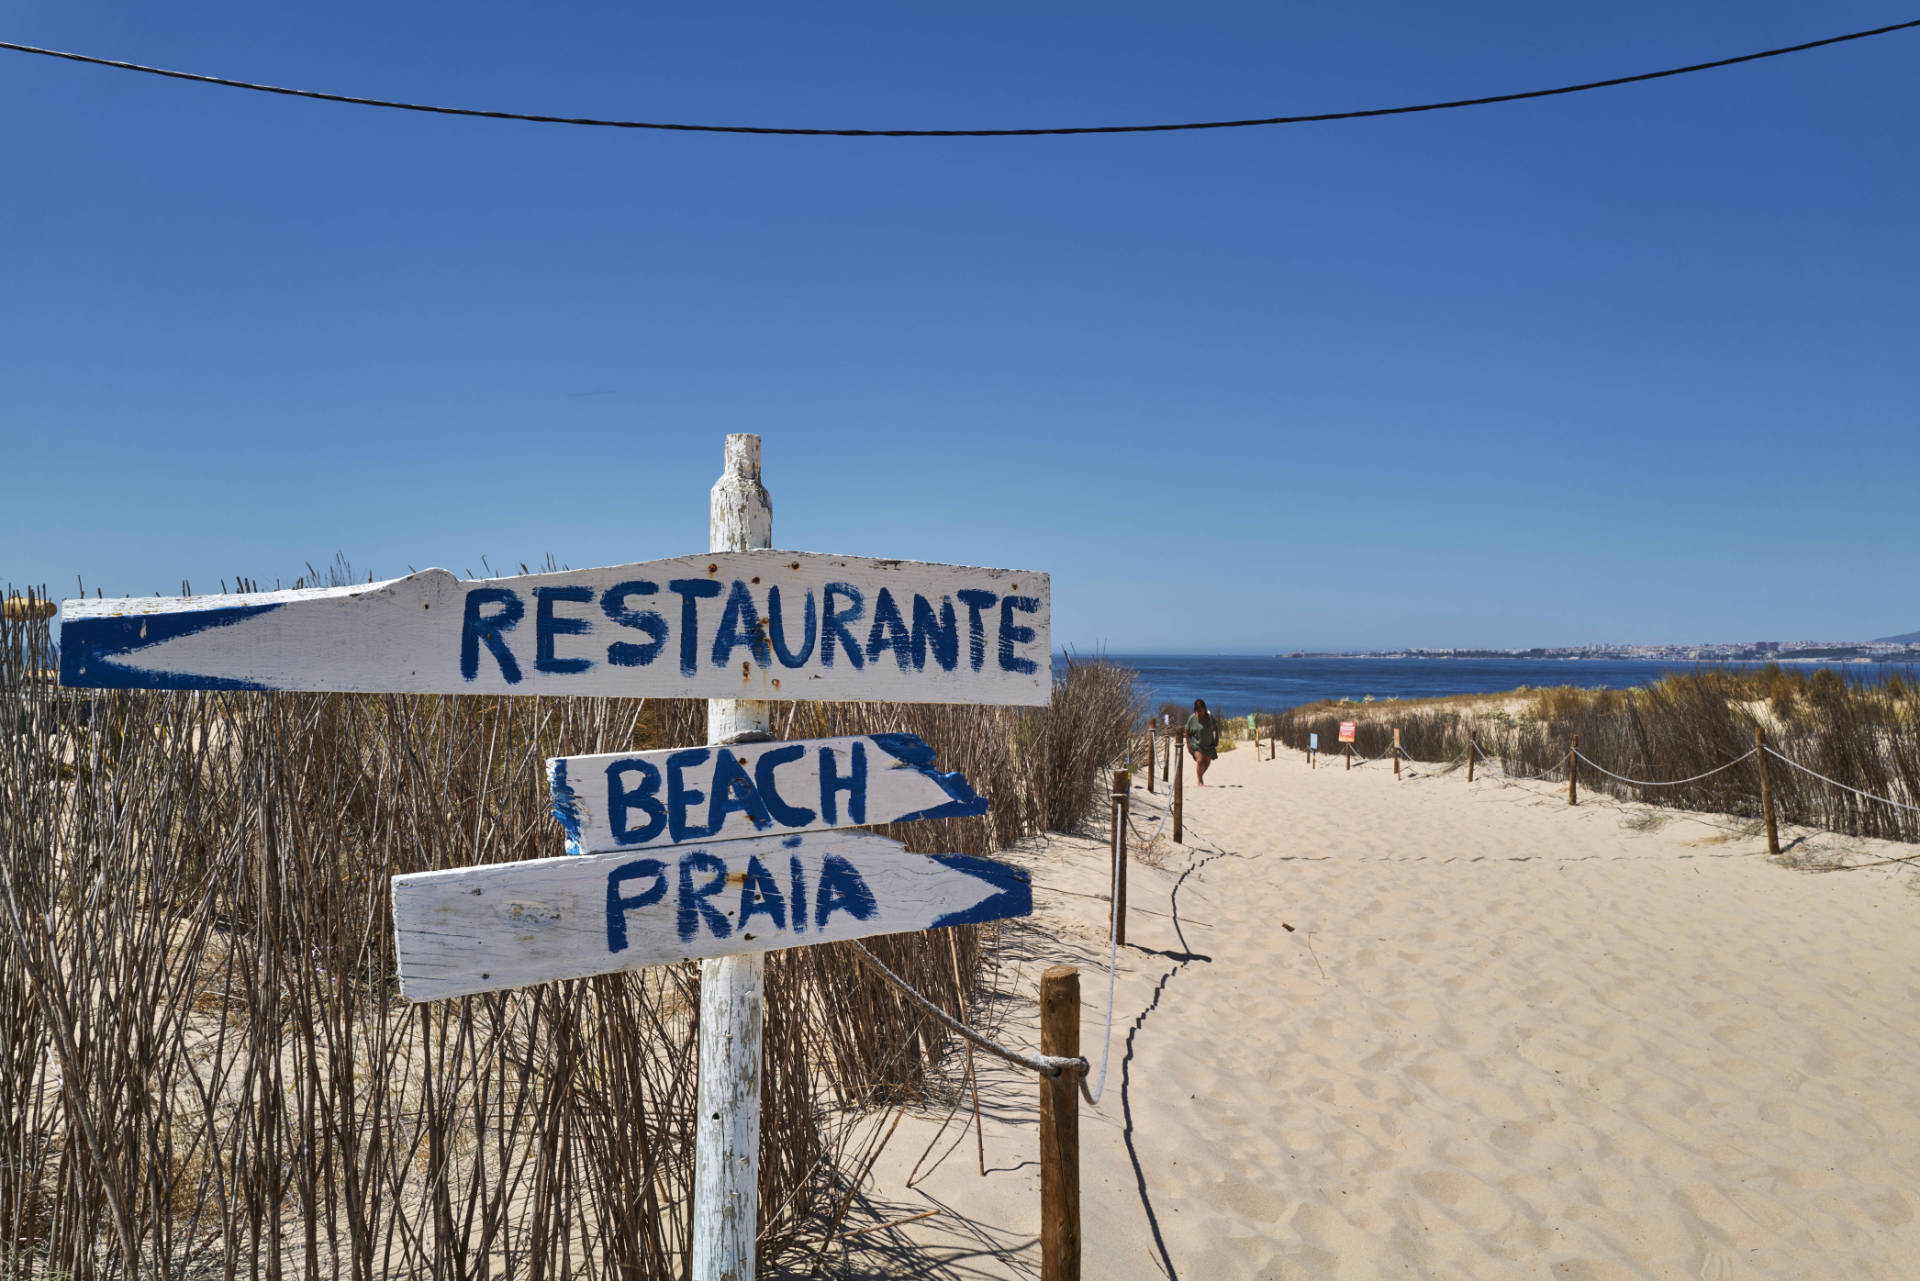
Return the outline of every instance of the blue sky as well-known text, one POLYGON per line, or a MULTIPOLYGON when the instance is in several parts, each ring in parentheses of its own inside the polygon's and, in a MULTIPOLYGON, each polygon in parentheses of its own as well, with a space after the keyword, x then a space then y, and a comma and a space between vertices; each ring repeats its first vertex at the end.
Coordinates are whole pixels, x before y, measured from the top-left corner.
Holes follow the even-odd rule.
MULTIPOLYGON (((134 594, 293 574, 342 550, 361 569, 617 563, 701 550, 725 432, 762 432, 781 545, 1048 570, 1056 640, 1084 647, 1220 649, 1872 636, 1920 627, 1914 503, 1920 409, 1920 30, 1696 76, 1544 101, 1383 120, 1176 135, 1000 140, 790 139, 620 132, 431 117, 246 94, 0 52, 7 178, 0 186, 1 581, 134 594)), ((603 4, 70 5, 9 3, 0 38, 246 79, 375 96, 567 114, 741 123, 929 127, 1135 122, 1334 110, 1529 88, 1697 61, 1915 17, 1889 0, 1556 6, 1505 0, 1197 4, 638 6, 603 4)))

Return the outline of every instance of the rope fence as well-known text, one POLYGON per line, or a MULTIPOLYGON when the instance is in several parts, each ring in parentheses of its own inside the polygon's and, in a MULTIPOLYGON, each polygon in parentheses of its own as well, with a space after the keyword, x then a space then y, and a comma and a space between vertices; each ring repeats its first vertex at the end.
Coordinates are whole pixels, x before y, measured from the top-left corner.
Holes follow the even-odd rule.
POLYGON ((1911 812, 1920 813, 1920 806, 1915 805, 1872 794, 1833 779, 1766 746, 1763 750, 1770 756, 1793 768, 1824 782, 1866 799, 1911 812))
MULTIPOLYGON (((1467 746, 1450 760, 1426 763, 1440 766, 1443 772, 1464 762, 1477 761, 1493 767, 1502 780, 1518 783, 1566 780, 1570 804, 1577 804, 1579 766, 1624 786, 1643 789, 1671 789, 1699 784, 1755 760, 1761 768, 1762 785, 1759 797, 1743 792, 1743 803, 1759 802, 1759 815, 1767 821, 1770 853, 1778 854, 1777 811, 1780 806, 1774 781, 1766 776, 1765 765, 1769 759, 1867 803, 1884 806, 1907 814, 1920 815, 1920 803, 1898 799, 1845 783, 1794 758, 1765 742, 1756 730, 1756 746, 1710 768, 1685 777, 1665 779, 1636 777, 1603 765, 1576 743, 1552 765, 1539 773, 1517 773, 1506 767, 1509 754, 1491 751, 1473 735, 1467 736, 1467 746)), ((1848 834, 1880 839, 1912 839, 1902 835, 1886 838, 1875 832, 1828 828, 1848 834)), ((1357 763, 1369 763, 1386 758, 1368 756, 1349 743, 1357 763)), ((1723 790, 1715 790, 1706 800, 1724 799, 1723 790)), ((1920 855, 1911 860, 1899 857, 1886 862, 1920 862, 1920 855)), ((1416 759, 1395 747, 1401 758, 1410 761, 1416 759)), ((1822 827, 1817 822, 1803 822, 1803 826, 1822 827)), ((1805 793, 1801 793, 1803 815, 1805 811, 1805 793)))
POLYGON ((1703 780, 1728 770, 1755 756, 1761 749, 1755 748, 1723 764, 1688 778, 1671 780, 1639 780, 1618 774, 1600 765, 1584 754, 1576 751, 1570 754, 1597 771, 1609 777, 1630 785, 1644 787, 1660 787, 1679 786, 1703 780))
POLYGON ((1091 1070, 1086 1058, 1024 1053, 1002 1045, 949 1014, 906 982, 859 941, 853 940, 851 944, 858 959, 891 984, 914 1005, 956 1034, 986 1052, 1014 1065, 1050 1078, 1057 1078, 1063 1071, 1076 1070, 1084 1076, 1091 1070))

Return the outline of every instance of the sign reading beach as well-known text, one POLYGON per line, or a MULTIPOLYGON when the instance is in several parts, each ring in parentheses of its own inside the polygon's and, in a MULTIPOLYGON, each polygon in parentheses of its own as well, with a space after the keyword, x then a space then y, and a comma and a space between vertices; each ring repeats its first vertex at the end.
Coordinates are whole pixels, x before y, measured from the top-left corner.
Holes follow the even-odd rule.
POLYGON ((933 770, 934 750, 912 734, 887 733, 812 740, 775 741, 638 753, 555 758, 547 762, 555 815, 566 831, 568 853, 582 854, 854 826, 985 815, 989 808, 959 773, 933 770))
POLYGON ((1051 690, 1049 580, 1045 573, 769 550, 713 553, 606 568, 465 581, 440 568, 359 586, 191 597, 70 600, 62 606, 61 681, 70 687, 133 688, 874 700, 1040 705, 1051 690))

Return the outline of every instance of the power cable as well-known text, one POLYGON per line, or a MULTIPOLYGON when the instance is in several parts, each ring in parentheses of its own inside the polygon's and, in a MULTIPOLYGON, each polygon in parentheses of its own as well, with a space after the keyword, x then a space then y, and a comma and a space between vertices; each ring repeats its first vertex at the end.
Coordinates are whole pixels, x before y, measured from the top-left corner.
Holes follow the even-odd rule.
POLYGON ((1684 75, 1782 56, 1920 27, 1920 19, 1689 65, 1549 88, 1391 107, 1258 118, 1149 124, 989 129, 931 129, 817 128, 703 124, 573 117, 431 105, 278 86, 164 68, 0 40, 0 49, 170 78, 251 91, 330 102, 441 115, 589 127, 681 132, 824 137, 976 138, 1158 133, 1314 123, 1404 115, 1560 96, 1684 75))

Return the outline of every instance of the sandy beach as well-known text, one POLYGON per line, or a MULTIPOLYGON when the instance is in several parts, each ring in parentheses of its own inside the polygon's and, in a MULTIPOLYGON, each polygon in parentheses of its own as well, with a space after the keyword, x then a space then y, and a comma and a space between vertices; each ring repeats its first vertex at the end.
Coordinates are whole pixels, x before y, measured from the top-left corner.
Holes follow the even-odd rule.
MULTIPOLYGON (((1905 865, 1825 874, 1780 865, 1740 824, 1586 797, 1570 811, 1562 787, 1369 766, 1347 773, 1336 759, 1311 772, 1297 752, 1262 761, 1244 744, 1221 758, 1206 789, 1187 788, 1187 842, 1130 867, 1129 947, 1120 951, 1110 1066, 1099 1106, 1081 1108, 1084 1275, 1090 1278, 1823 1278, 1911 1278, 1920 1259, 1920 1019, 1920 895, 1905 865)), ((964 1091, 908 1108, 841 1226, 844 1233, 938 1210, 903 1227, 869 1230, 834 1247, 829 1275, 1038 1277, 1037 1093, 1030 1077, 979 1057, 983 1134, 976 1140, 964 1091)), ((1081 966, 1084 1051, 1099 1071, 1104 1020, 1108 864, 1103 830, 1033 845, 1010 856, 1035 871, 1036 916, 1007 931, 1000 1000, 974 1015, 1012 1045, 1036 1048, 1033 997, 1041 968, 1062 961, 1081 966)), ((1789 857, 1865 861, 1914 849, 1795 831, 1789 857)), ((1166 800, 1135 787, 1134 823, 1151 832, 1166 800)))

